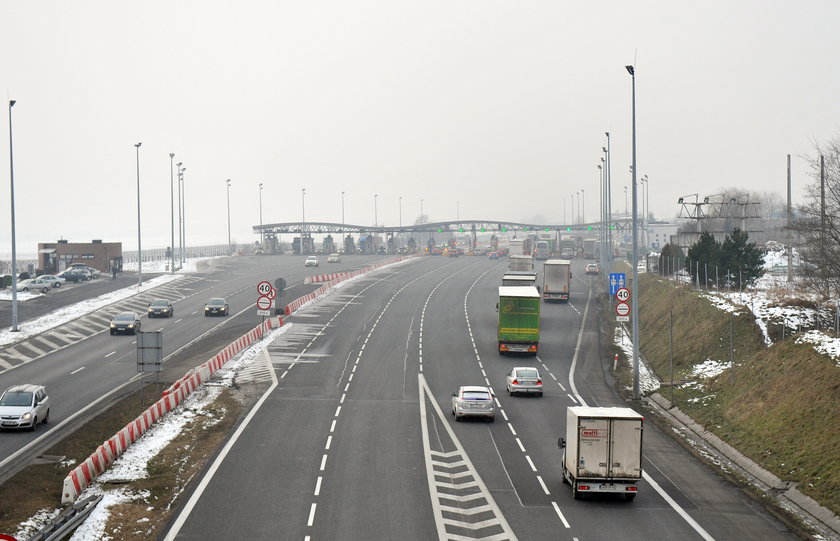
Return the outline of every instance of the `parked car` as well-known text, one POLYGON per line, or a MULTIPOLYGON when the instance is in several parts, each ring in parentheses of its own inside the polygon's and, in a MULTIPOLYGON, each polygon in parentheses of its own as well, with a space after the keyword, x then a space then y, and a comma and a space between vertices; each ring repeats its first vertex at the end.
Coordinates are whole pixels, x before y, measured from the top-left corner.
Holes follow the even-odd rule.
POLYGON ((90 272, 86 269, 76 268, 70 268, 56 275, 63 278, 68 282, 72 282, 76 283, 90 280, 91 278, 90 272))
POLYGON ((309 267, 311 266, 318 267, 319 265, 319 261, 317 257, 313 256, 308 256, 305 261, 305 267, 309 267))
POLYGON ((463 417, 485 417, 492 423, 495 418, 495 402, 491 391, 488 387, 478 386, 461 386, 457 393, 453 393, 451 401, 452 413, 455 417, 456 421, 460 421, 463 417))
POLYGON ((74 263, 68 268, 72 269, 85 270, 90 274, 90 278, 99 278, 101 275, 100 271, 83 263, 74 263))
POLYGON ((29 292, 30 291, 35 292, 37 291, 45 294, 52 289, 52 283, 48 281, 35 278, 31 278, 29 279, 23 280, 17 283, 17 291, 29 292))
POLYGON ((60 288, 66 281, 66 279, 55 275, 46 274, 37 277, 38 279, 45 280, 51 283, 53 288, 60 288))
POLYGON ((226 316, 229 314, 229 306, 224 298, 212 298, 205 304, 204 313, 205 317, 213 315, 217 315, 226 316))
POLYGON ((600 268, 599 264, 595 263, 589 263, 586 267, 586 274, 592 274, 596 275, 600 273, 600 268))
POLYGON ((132 311, 119 312, 111 321, 110 326, 110 334, 113 335, 121 333, 128 334, 136 334, 141 328, 140 316, 136 313, 132 311))
POLYGON ((163 299, 157 299, 148 305, 147 315, 149 318, 156 317, 172 317, 174 314, 174 309, 170 301, 163 299))
POLYGON ((34 431, 38 423, 47 423, 49 419, 50 406, 49 397, 44 386, 32 384, 22 384, 9 387, 0 397, 0 429, 28 428, 34 431))
POLYGON ((494 260, 499 259, 499 254, 496 252, 489 252, 488 255, 488 259, 494 260))
POLYGON ((538 369, 533 367, 514 367, 506 377, 506 384, 509 395, 513 395, 519 393, 534 393, 538 396, 543 396, 543 384, 538 369))
POLYGON ((328 263, 340 263, 341 261, 341 256, 337 253, 333 253, 328 256, 328 263))

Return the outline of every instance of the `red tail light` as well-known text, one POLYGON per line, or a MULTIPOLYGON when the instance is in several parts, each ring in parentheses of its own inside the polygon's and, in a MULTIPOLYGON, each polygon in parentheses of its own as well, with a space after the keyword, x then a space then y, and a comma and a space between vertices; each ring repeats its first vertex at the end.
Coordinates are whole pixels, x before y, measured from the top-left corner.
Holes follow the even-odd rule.
POLYGON ((637 487, 635 486, 627 486, 626 489, 626 491, 630 491, 635 492, 637 491, 637 487))
POLYGON ((578 489, 582 491, 591 489, 589 485, 579 485, 578 489))
POLYGON ((538 385, 542 385, 542 381, 541 380, 537 380, 536 384, 538 385))
POLYGON ((517 379, 514 379, 512 382, 513 385, 518 385, 519 383, 517 379))

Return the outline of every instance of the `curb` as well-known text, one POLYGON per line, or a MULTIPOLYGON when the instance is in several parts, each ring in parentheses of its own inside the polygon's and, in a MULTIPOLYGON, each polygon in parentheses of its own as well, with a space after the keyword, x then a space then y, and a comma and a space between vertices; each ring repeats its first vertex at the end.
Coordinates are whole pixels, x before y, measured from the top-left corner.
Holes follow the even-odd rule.
POLYGON ((831 511, 796 489, 795 483, 782 480, 753 461, 696 422, 658 393, 654 393, 643 399, 673 424, 682 425, 750 476, 764 493, 779 502, 779 504, 798 514, 808 522, 817 522, 833 539, 840 539, 840 518, 831 511))

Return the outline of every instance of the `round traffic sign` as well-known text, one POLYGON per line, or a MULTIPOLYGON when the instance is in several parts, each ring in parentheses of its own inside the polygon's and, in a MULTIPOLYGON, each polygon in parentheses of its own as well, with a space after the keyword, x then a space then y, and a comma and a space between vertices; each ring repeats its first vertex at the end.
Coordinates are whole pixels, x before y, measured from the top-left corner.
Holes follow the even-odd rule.
POLYGON ((624 302, 618 302, 615 309, 617 315, 621 316, 625 316, 629 315, 630 311, 630 305, 624 302))
POLYGON ((629 289, 625 288, 619 288, 615 294, 615 298, 620 302, 627 302, 630 298, 631 295, 629 289))
POLYGON ((258 309, 262 310, 266 310, 270 309, 271 305, 271 299, 267 296, 260 296, 257 301, 257 305, 258 309))
POLYGON ((266 296, 272 299, 276 298, 277 294, 277 292, 275 288, 271 288, 271 290, 266 296))
POLYGON ((257 290, 260 295, 265 296, 270 293, 272 289, 272 285, 267 281, 262 281, 257 285, 257 290))

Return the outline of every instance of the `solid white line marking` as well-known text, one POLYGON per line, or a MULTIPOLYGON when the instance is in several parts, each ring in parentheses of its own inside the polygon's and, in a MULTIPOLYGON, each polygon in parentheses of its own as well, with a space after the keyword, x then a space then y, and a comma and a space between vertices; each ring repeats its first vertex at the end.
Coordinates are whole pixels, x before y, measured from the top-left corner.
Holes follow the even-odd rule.
POLYGON ((558 516, 561 520, 566 528, 570 528, 570 526, 560 509, 555 501, 551 501, 552 505, 556 512, 558 516))
POLYGON ((311 508, 308 519, 307 526, 311 527, 314 523, 314 516, 317 504, 313 502, 311 508))
POLYGON ((86 368, 84 366, 75 370, 70 373, 71 375, 75 375, 76 373, 80 372, 86 368))

